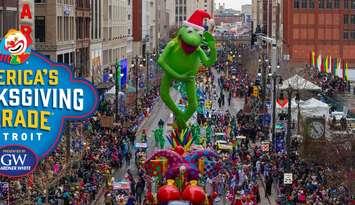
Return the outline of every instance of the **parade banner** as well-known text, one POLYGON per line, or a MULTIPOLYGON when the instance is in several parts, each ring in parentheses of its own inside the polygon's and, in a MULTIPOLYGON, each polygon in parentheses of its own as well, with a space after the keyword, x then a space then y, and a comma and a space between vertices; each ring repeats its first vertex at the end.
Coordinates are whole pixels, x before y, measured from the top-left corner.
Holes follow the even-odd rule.
MULTIPOLYGON (((21 31, 10 29, 0 43, 0 160, 0 175, 11 177, 18 177, 30 174, 35 168, 40 160, 42 159, 55 149, 60 139, 64 128, 65 120, 82 119, 87 118, 96 111, 98 100, 97 91, 89 82, 83 79, 75 79, 71 70, 67 65, 59 64, 51 61, 44 56, 31 49, 31 31, 27 30, 21 31)), ((24 18, 30 16, 30 9, 24 13, 24 18)))

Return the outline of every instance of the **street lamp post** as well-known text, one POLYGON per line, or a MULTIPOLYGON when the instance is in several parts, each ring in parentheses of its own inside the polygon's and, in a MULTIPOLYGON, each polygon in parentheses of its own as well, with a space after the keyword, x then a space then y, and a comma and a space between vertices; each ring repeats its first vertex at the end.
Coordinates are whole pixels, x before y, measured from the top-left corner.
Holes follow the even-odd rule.
POLYGON ((290 146, 291 132, 292 115, 291 112, 292 112, 291 107, 292 109, 291 105, 293 88, 292 88, 290 84, 289 87, 286 89, 288 101, 288 108, 287 129, 286 144, 286 148, 288 155, 289 153, 290 146))
POLYGON ((265 59, 264 63, 260 66, 262 66, 262 77, 261 75, 262 79, 262 97, 261 95, 262 99, 262 107, 264 107, 266 92, 266 67, 268 64, 269 60, 267 59, 265 59))
POLYGON ((138 112, 138 90, 139 80, 138 71, 139 67, 143 67, 143 63, 142 65, 144 59, 141 59, 136 55, 133 61, 132 62, 132 67, 134 68, 135 80, 135 87, 136 91, 135 106, 136 111, 138 112))
MULTIPOLYGON (((275 143, 276 135, 276 109, 277 87, 277 81, 279 78, 279 84, 283 83, 282 82, 282 80, 281 76, 280 76, 275 73, 272 74, 273 84, 272 101, 272 141, 273 145, 275 143)), ((277 65, 277 69, 279 69, 279 67, 281 66, 277 65)))
MULTIPOLYGON (((288 99, 288 111, 287 128, 287 134, 286 139, 287 153, 289 153, 290 149, 291 138, 292 132, 291 132, 292 114, 292 109, 291 105, 292 97, 293 94, 296 90, 293 89, 291 85, 290 84, 286 90, 288 99)), ((298 110, 298 118, 297 131, 299 131, 299 122, 300 112, 299 105, 300 99, 298 90, 297 89, 295 100, 298 105, 297 104, 298 110)))

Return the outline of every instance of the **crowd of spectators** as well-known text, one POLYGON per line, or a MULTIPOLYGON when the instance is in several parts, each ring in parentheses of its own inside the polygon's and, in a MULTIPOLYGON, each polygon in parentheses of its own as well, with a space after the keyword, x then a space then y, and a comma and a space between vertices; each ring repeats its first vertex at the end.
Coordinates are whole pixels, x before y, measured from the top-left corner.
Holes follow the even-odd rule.
POLYGON ((36 171, 29 177, 16 180, 12 180, 2 177, 0 181, 9 183, 9 188, 4 188, 2 185, 0 202, 12 204, 23 204, 30 202, 39 205, 43 204, 47 201, 51 204, 55 205, 60 204, 85 205, 93 201, 100 190, 111 185, 111 177, 114 170, 120 169, 123 165, 124 161, 129 162, 133 151, 131 148, 134 142, 137 129, 139 125, 157 100, 158 96, 158 87, 153 87, 149 92, 145 93, 139 110, 132 110, 119 117, 117 124, 111 127, 103 127, 100 120, 102 115, 112 116, 113 107, 104 101, 102 101, 99 110, 93 117, 86 121, 81 123, 74 123, 69 126, 69 133, 71 137, 70 154, 70 159, 67 158, 66 146, 65 139, 59 144, 55 152, 51 153, 46 159, 41 161, 36 171))

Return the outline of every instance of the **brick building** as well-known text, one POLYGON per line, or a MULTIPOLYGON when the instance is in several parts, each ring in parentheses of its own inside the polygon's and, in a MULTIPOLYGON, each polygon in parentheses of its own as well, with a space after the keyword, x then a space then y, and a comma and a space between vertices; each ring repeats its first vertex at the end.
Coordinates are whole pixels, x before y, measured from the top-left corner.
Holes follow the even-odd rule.
POLYGON ((225 24, 235 24, 237 22, 242 22, 243 20, 243 15, 235 15, 231 14, 233 15, 227 14, 215 14, 214 19, 216 25, 221 25, 222 23, 225 24))
POLYGON ((300 0, 283 0, 283 54, 289 54, 291 63, 308 63, 310 58, 310 54, 312 50, 323 56, 328 55, 337 58, 341 58, 348 63, 351 68, 355 66, 355 0, 300 0))

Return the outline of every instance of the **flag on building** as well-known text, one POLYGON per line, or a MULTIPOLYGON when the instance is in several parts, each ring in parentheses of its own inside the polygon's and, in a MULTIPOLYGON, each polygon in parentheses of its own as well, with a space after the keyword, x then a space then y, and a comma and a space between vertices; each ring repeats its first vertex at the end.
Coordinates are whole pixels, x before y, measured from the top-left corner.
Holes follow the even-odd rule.
POLYGON ((319 72, 321 72, 322 58, 320 54, 317 59, 317 67, 319 72))
POLYGON ((338 65, 337 72, 337 76, 340 78, 344 77, 343 76, 342 72, 343 74, 343 71, 341 63, 341 59, 338 65))
POLYGON ((336 76, 338 61, 338 58, 336 58, 333 60, 332 71, 332 75, 335 76, 336 76))
POLYGON ((311 56, 311 64, 315 69, 316 64, 315 66, 315 53, 312 49, 311 56))
POLYGON ((346 63, 345 66, 344 76, 344 80, 348 81, 348 63, 346 63))
POLYGON ((327 73, 331 74, 332 72, 332 59, 330 55, 329 57, 329 64, 328 68, 327 73))
POLYGON ((324 68, 323 72, 328 73, 328 65, 329 67, 328 60, 328 55, 324 60, 324 68))

